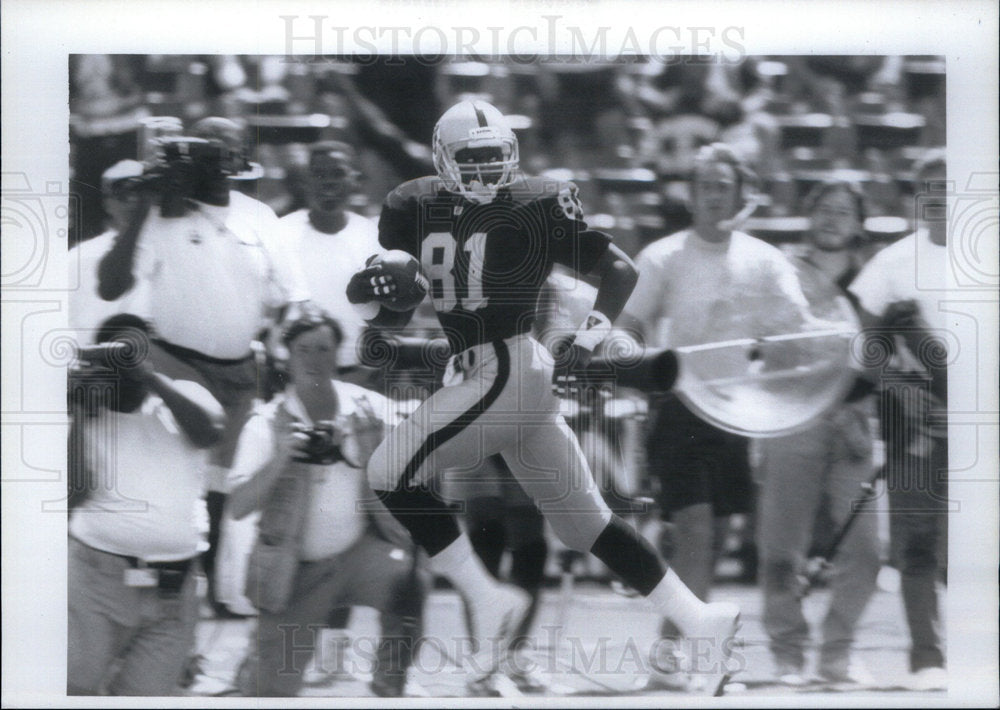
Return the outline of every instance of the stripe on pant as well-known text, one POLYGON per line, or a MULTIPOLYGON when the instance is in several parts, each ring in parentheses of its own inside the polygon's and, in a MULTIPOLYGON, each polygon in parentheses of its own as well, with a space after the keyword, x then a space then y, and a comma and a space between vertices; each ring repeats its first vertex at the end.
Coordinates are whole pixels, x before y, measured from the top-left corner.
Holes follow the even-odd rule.
POLYGON ((497 356, 498 366, 497 375, 485 395, 472 406, 451 422, 430 434, 406 466, 397 488, 409 485, 419 469, 433 451, 460 433, 470 425, 495 402, 506 385, 510 374, 510 353, 505 341, 499 340, 492 343, 497 356))

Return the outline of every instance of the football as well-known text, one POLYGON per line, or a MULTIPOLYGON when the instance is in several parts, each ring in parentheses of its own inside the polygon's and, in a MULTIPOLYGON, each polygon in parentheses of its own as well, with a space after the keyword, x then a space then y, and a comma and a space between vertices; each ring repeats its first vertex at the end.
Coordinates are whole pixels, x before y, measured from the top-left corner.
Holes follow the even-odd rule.
POLYGON ((381 300, 382 305, 391 310, 401 312, 409 311, 417 307, 425 297, 429 289, 429 281, 421 270, 420 262, 410 254, 401 250, 391 250, 381 254, 377 255, 370 260, 369 266, 380 265, 384 273, 392 276, 397 286, 396 294, 392 297, 381 300))

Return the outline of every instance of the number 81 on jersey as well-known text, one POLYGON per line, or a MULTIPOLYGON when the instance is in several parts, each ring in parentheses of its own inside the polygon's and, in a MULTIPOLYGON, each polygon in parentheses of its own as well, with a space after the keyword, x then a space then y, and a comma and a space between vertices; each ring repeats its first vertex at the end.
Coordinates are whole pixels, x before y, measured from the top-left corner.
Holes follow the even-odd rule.
POLYGON ((474 311, 487 305, 488 299, 483 292, 483 274, 487 233, 483 232, 474 233, 466 239, 462 250, 467 253, 466 258, 456 259, 458 249, 455 237, 447 232, 430 232, 423 241, 421 248, 421 262, 425 274, 431 282, 431 297, 436 310, 446 312, 458 308, 468 311, 474 311))

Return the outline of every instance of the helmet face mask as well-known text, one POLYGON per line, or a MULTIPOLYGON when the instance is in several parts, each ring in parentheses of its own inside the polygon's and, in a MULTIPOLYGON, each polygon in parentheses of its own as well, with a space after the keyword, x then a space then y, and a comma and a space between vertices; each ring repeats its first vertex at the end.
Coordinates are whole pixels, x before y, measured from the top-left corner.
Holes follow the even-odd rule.
POLYGON ((450 108, 441 118, 435 127, 432 146, 435 169, 447 188, 476 201, 488 201, 494 198, 499 188, 511 184, 517 175, 519 158, 517 138, 500 112, 490 104, 480 101, 464 101, 450 108))

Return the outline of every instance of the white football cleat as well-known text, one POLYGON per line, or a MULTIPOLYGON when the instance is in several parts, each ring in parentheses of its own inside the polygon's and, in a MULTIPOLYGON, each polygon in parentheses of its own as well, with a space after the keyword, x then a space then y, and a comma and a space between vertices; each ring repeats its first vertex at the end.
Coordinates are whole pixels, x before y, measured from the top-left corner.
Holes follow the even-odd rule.
POLYGON ((469 622, 473 640, 473 653, 470 662, 473 679, 469 681, 470 686, 476 685, 497 673, 506 658, 511 643, 530 605, 530 596, 519 588, 505 584, 498 584, 494 593, 487 598, 481 598, 468 601, 469 622))
POLYGON ((688 663, 687 659, 676 646, 677 642, 660 638, 655 657, 651 655, 650 662, 650 673, 642 687, 643 691, 656 691, 687 692, 691 691, 691 677, 688 671, 688 663))
POLYGON ((734 673, 741 669, 733 667, 730 662, 735 641, 735 636, 741 625, 739 607, 732 603, 722 602, 707 604, 699 620, 687 633, 686 638, 681 642, 689 648, 686 655, 690 663, 691 684, 692 689, 697 688, 701 694, 715 697, 723 694, 725 685, 734 673))

